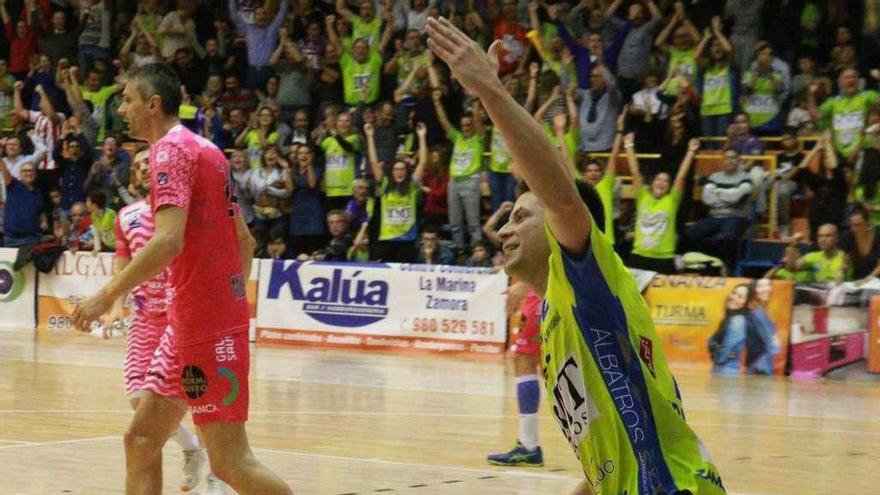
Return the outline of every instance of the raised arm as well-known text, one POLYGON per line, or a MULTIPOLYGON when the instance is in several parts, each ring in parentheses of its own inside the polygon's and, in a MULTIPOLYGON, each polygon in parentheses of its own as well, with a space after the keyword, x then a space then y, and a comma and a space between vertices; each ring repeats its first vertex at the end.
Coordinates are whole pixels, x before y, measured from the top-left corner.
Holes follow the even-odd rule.
MULTIPOLYGON (((0 177, 2 177, 3 183, 8 186, 12 182, 13 176, 9 171, 6 165, 4 160, 0 157, 0 177)), ((0 140, 0 144, 2 144, 5 148, 5 138, 2 140, 0 140)))
POLYGON ((484 136, 486 129, 485 121, 485 117, 483 112, 481 103, 475 101, 472 106, 472 117, 474 128, 475 133, 480 136, 484 136))
MULTIPOLYGON (((712 17, 711 24, 712 32, 715 37, 717 37, 726 53, 730 54, 734 52, 733 47, 729 40, 726 37, 723 32, 722 20, 720 16, 716 15, 712 17)), ((746 68, 740 68, 744 70, 746 68)))
POLYGON ((454 128, 448 119, 448 118, 442 103, 442 90, 436 88, 432 90, 432 97, 438 120, 447 136, 454 128))
POLYGON ((278 31, 281 27, 285 19, 287 12, 288 0, 281 0, 277 11, 276 16, 273 20, 268 29, 272 32, 278 31))
POLYGON ((635 133, 629 133, 624 136, 623 146, 625 150, 629 169, 632 179, 632 184, 635 194, 643 186, 643 178, 641 174, 638 161, 635 150, 635 133))
POLYGON ((25 108, 22 99, 22 95, 21 95, 24 85, 23 81, 16 81, 13 86, 13 113, 18 116, 21 120, 27 121, 29 117, 28 112, 25 108))
MULTIPOLYGON (((590 217, 586 206, 582 200, 572 177, 561 155, 536 121, 506 91, 497 76, 497 56, 502 43, 496 40, 490 47, 488 57, 476 44, 444 18, 438 19, 428 19, 429 46, 434 52, 449 65, 455 78, 468 90, 479 97, 496 127, 503 135, 519 174, 529 186, 531 191, 545 208, 547 223, 560 245, 570 254, 578 256, 584 253, 587 247, 590 230, 590 217)), ((516 215, 518 210, 514 212, 515 222, 524 217, 516 215)))
POLYGON ((679 193, 683 192, 685 188, 685 183, 690 169, 695 159, 696 154, 699 149, 700 143, 699 139, 693 138, 689 140, 687 152, 680 165, 673 184, 673 189, 679 193))
POLYGON ((377 149, 375 143, 373 124, 368 123, 364 125, 364 132, 367 143, 368 159, 371 172, 376 182, 380 184, 384 176, 383 164, 379 161, 377 149))
MULTIPOLYGON (((678 23, 683 19, 682 13, 676 8, 675 12, 668 22, 658 35, 654 42, 654 47, 659 48, 665 48, 668 41, 669 36, 678 23)), ((676 6, 678 6, 679 2, 676 2, 676 6)))
POLYGON ((701 40, 698 44, 695 50, 694 54, 694 58, 702 68, 709 61, 703 58, 703 54, 712 38, 712 34, 710 28, 707 27, 701 40))
POLYGON ((386 26, 383 32, 378 45, 378 51, 380 55, 384 53, 388 45, 393 37, 394 29, 395 25, 393 19, 390 21, 386 21, 386 26))
POLYGON ((576 104, 574 96, 577 87, 576 83, 569 82, 569 84, 565 92, 566 103, 568 114, 568 121, 570 129, 579 129, 580 124, 577 104, 576 104))
POLYGON ((350 23, 355 15, 349 8, 347 4, 347 0, 336 0, 335 5, 336 12, 350 23))
POLYGON ((413 173, 413 179, 416 183, 420 183, 426 166, 429 159, 427 140, 427 128, 425 124, 421 122, 418 122, 415 129, 419 144, 418 156, 418 160, 416 168, 413 173))
POLYGON ((532 62, 529 67, 529 80, 526 100, 524 106, 527 112, 532 112, 537 96, 537 79, 540 69, 538 62, 532 62))
POLYGON ((242 17, 238 10, 238 4, 237 0, 228 0, 228 10, 231 21, 232 20, 238 31, 244 37, 247 26, 247 24, 242 17))
POLYGON ((328 43, 332 45, 337 49, 337 53, 342 53, 342 44, 339 36, 335 29, 335 15, 328 15, 325 19, 325 26, 327 33, 328 39, 328 43))

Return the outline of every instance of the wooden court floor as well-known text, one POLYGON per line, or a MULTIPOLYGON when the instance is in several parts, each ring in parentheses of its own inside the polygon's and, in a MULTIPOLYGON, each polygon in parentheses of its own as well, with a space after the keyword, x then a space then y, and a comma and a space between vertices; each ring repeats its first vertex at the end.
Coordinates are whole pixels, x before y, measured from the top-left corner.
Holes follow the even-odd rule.
MULTIPOLYGON (((498 468, 484 463, 486 453, 511 447, 517 433, 516 402, 511 364, 493 360, 252 347, 250 436, 258 456, 290 482, 298 494, 566 494, 580 480, 579 467, 542 402, 540 432, 547 465, 542 468, 498 468)), ((792 383, 782 379, 712 377, 700 369, 676 369, 689 420, 707 444, 732 494, 880 494, 880 390, 875 383, 830 380, 814 383, 792 383)), ((121 494, 124 460, 121 436, 131 415, 122 393, 121 363, 124 347, 122 339, 107 341, 70 333, 34 336, 33 332, 0 332, 0 494, 121 494)), ((166 493, 178 493, 180 453, 175 444, 165 447, 166 493)))

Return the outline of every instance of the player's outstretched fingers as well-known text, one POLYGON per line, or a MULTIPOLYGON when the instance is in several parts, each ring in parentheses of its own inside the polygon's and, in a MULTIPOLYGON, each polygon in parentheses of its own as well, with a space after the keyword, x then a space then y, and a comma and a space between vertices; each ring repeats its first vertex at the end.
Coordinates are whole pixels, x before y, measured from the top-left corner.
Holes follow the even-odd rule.
POLYGON ((429 42, 432 42, 434 46, 440 49, 439 51, 435 49, 436 54, 448 62, 448 57, 453 54, 460 43, 457 43, 449 29, 439 21, 433 18, 429 18, 427 28, 429 36, 429 42), (446 55, 444 58, 444 52, 446 55))

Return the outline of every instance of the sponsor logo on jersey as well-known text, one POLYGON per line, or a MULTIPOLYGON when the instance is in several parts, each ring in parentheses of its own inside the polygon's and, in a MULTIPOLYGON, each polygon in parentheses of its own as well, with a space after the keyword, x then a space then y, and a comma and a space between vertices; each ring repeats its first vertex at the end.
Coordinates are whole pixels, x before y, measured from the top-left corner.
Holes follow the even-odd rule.
POLYGON ((599 412, 587 390, 584 381, 583 371, 574 354, 570 353, 566 358, 557 372, 555 384, 552 391, 552 407, 554 415, 578 458, 580 458, 579 444, 589 434, 589 424, 599 416, 599 412))
POLYGON ((228 406, 232 405, 237 400, 239 393, 239 382, 237 377, 233 371, 227 368, 218 368, 218 375, 226 379, 230 382, 230 391, 222 400, 223 405, 228 406))
MULTIPOLYGON (((288 262, 278 260, 273 263, 266 297, 274 300, 280 297, 282 288, 286 286, 292 299, 303 303, 303 311, 314 320, 330 325, 348 327, 360 327, 383 320, 388 314, 389 286, 388 282, 362 270, 356 265, 330 263, 288 262), (302 274, 301 268, 309 264, 322 267, 320 275, 306 276, 302 274)), ((373 263, 372 267, 388 268, 387 265, 373 263)))
POLYGON ((168 181, 168 174, 164 172, 161 172, 157 174, 157 181, 158 185, 162 186, 167 185, 168 181))
POLYGON ((192 406, 191 411, 192 414, 207 414, 219 412, 219 408, 214 404, 204 404, 200 405, 192 406))
POLYGON ((188 365, 184 367, 182 375, 182 383, 183 389, 188 398, 193 400, 198 399, 203 396, 207 389, 208 385, 208 381, 206 376, 202 369, 193 365, 188 365))

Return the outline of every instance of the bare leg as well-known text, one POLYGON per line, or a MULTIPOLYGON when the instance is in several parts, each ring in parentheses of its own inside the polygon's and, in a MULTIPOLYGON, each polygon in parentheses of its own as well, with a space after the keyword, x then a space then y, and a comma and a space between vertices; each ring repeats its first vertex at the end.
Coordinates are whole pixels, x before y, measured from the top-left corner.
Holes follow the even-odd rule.
POLYGON ((178 404, 147 390, 140 399, 131 424, 124 438, 126 458, 126 495, 157 495, 162 493, 162 463, 161 450, 167 440, 178 427, 185 413, 185 408, 178 404))
POLYGON ((251 450, 247 437, 244 423, 232 422, 216 422, 198 426, 207 449, 212 471, 215 475, 229 485, 241 495, 293 495, 292 491, 285 482, 256 459, 251 450))

